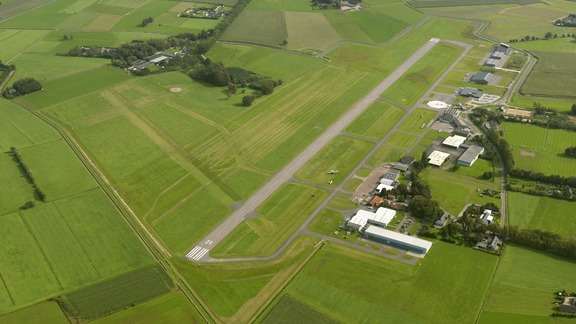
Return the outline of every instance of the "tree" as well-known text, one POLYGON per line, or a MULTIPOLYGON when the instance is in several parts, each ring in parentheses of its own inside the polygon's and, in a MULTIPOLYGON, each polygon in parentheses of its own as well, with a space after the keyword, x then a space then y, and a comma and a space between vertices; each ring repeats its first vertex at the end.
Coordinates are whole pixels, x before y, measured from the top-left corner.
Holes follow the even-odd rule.
POLYGON ((256 97, 249 95, 248 96, 244 96, 242 99, 242 104, 246 107, 247 107, 251 106, 256 97))
POLYGON ((233 83, 229 83, 228 86, 229 93, 234 94, 237 92, 237 85, 233 83))
POLYGON ((547 32, 544 37, 546 40, 547 40, 553 37, 553 34, 551 32, 547 32))
POLYGON ((66 41, 67 40, 69 39, 69 36, 66 34, 64 34, 62 39, 66 41))
POLYGON ((571 158, 576 158, 576 147, 570 147, 565 150, 565 155, 571 158))
POLYGON ((576 103, 572 105, 571 109, 570 114, 576 116, 576 103))
POLYGON ((489 180, 493 178, 493 172, 491 171, 487 171, 483 173, 483 177, 484 179, 488 179, 489 180))
POLYGON ((141 23, 141 26, 144 27, 153 22, 154 19, 151 17, 147 17, 149 18, 145 18, 141 23))
POLYGON ((412 214, 415 217, 428 220, 429 221, 434 221, 442 214, 442 210, 440 208, 438 204, 435 200, 420 195, 416 195, 409 203, 408 209, 412 214))

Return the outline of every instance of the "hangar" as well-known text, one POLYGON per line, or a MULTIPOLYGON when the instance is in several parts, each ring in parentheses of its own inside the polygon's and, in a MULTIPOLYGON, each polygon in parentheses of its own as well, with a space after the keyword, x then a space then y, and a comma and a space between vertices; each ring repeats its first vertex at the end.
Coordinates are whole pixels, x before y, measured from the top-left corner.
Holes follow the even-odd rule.
POLYGON ((364 235, 376 241, 391 245, 399 248, 416 252, 422 254, 426 254, 432 246, 432 242, 421 239, 411 236, 406 235, 393 231, 388 230, 375 226, 369 225, 364 233, 364 235))

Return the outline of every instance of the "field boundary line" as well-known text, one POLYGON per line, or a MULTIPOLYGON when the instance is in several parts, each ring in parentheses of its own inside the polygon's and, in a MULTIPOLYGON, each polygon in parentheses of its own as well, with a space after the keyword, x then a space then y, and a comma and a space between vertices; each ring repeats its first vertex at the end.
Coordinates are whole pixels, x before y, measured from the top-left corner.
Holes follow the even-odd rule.
POLYGON ((4 288, 10 299, 10 301, 12 304, 12 306, 14 306, 16 305, 12 296, 9 289, 8 288, 1 272, 0 273, 0 281, 2 281, 2 286, 3 284, 4 288))
MULTIPOLYGON (((487 287, 484 293, 480 307, 474 323, 478 324, 485 305, 487 295, 494 281, 494 278, 500 265, 502 259, 502 255, 506 252, 501 250, 501 251, 500 255, 497 255, 498 260, 497 261, 496 266, 495 266, 491 277, 487 287)), ((504 246, 503 249, 505 248, 504 246)))
POLYGON ((14 74, 15 74, 16 70, 12 70, 4 79, 0 85, 0 92, 2 92, 14 74))

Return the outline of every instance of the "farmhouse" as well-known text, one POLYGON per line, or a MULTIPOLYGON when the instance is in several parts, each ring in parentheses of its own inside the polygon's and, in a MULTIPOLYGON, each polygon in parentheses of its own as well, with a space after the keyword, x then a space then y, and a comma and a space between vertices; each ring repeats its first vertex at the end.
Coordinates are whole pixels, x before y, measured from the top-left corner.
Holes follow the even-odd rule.
POLYGON ((450 155, 451 154, 443 152, 436 150, 435 150, 428 156, 429 162, 429 164, 434 165, 440 167, 444 162, 450 155))
POLYGON ((394 231, 387 230, 382 228, 369 225, 364 233, 365 236, 374 240, 397 247, 408 250, 416 252, 422 254, 426 254, 432 246, 432 243, 428 241, 399 233, 394 231))
POLYGON ((466 166, 472 166, 479 156, 484 152, 484 148, 480 146, 475 145, 471 145, 460 157, 457 162, 458 164, 466 166))
POLYGON ((442 142, 442 146, 443 145, 455 148, 457 149, 465 142, 466 138, 466 137, 461 136, 457 135, 453 135, 453 136, 448 137, 442 142))
POLYGON ((487 72, 480 72, 475 74, 471 77, 470 82, 478 84, 488 84, 494 77, 495 76, 491 73, 487 72))
POLYGON ((475 247, 480 248, 487 250, 494 250, 492 251, 499 249, 502 244, 502 240, 501 240, 496 236, 490 236, 485 238, 482 241, 477 243, 475 247))
POLYGON ((468 97, 479 98, 482 96, 483 92, 484 91, 475 88, 471 88, 467 87, 460 90, 459 93, 460 96, 468 97))
POLYGON ((559 305, 559 309, 561 312, 565 312, 576 313, 576 297, 565 297, 563 303, 559 305))

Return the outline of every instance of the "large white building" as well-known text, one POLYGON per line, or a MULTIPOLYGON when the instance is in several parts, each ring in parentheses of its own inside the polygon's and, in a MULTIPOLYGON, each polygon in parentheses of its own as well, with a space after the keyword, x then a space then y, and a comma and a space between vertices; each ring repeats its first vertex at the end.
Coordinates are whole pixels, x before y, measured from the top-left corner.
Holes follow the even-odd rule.
POLYGON ((387 226, 390 222, 396 215, 396 211, 388 208, 380 207, 376 212, 372 212, 364 210, 360 210, 348 221, 347 226, 349 229, 359 231, 363 228, 368 224, 372 224, 383 227, 387 226))
POLYGON ((450 155, 451 154, 435 150, 428 156, 429 162, 429 164, 434 165, 440 167, 444 162, 450 155))
POLYGON ((416 252, 422 254, 426 254, 432 246, 432 242, 421 239, 411 236, 406 235, 393 231, 388 230, 375 226, 369 225, 365 231, 364 234, 368 237, 380 242, 404 249, 416 252))
POLYGON ((458 148, 466 141, 466 137, 461 136, 457 135, 453 135, 453 136, 448 137, 441 143, 444 145, 451 147, 458 148))

